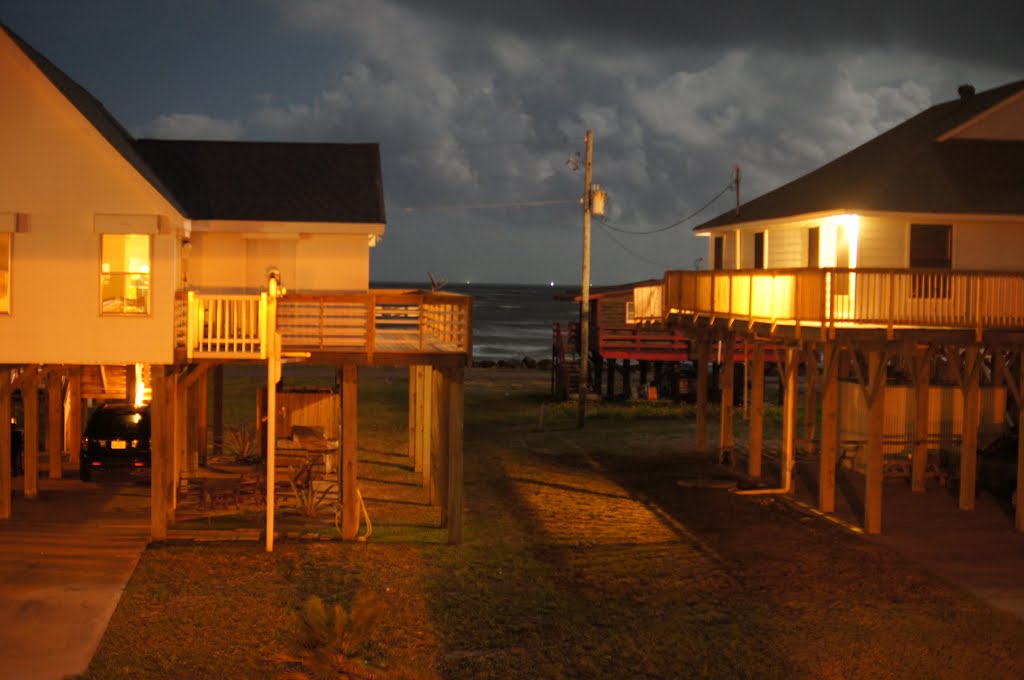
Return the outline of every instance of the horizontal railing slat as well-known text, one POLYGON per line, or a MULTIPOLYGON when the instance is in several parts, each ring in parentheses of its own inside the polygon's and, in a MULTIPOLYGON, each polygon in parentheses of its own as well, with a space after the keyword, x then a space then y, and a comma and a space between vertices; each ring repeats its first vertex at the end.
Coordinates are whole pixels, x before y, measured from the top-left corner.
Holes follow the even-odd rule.
MULTIPOLYGON (((366 293, 340 293, 324 294, 290 293, 277 300, 277 331, 281 334, 283 348, 301 350, 317 349, 361 352, 398 351, 447 352, 471 354, 472 299, 468 296, 445 293, 393 290, 372 290, 366 293)), ((261 332, 264 323, 258 295, 223 294, 179 293, 175 309, 175 345, 186 348, 190 355, 211 356, 259 356, 262 350, 261 332)))
POLYGON ((919 269, 901 270, 829 268, 825 269, 730 270, 706 271, 667 271, 660 286, 638 286, 634 291, 634 315, 637 321, 660 321, 672 315, 687 314, 795 325, 830 326, 910 327, 983 330, 1024 328, 1024 273, 919 269))

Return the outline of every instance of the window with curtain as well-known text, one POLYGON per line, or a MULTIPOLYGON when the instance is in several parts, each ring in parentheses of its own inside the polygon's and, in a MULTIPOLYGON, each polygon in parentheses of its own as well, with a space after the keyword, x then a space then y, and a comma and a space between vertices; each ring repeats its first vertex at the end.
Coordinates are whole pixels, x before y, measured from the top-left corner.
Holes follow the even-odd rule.
POLYGON ((130 234, 102 234, 101 242, 101 314, 148 314, 150 310, 151 275, 150 271, 151 251, 151 239, 150 235, 130 234))

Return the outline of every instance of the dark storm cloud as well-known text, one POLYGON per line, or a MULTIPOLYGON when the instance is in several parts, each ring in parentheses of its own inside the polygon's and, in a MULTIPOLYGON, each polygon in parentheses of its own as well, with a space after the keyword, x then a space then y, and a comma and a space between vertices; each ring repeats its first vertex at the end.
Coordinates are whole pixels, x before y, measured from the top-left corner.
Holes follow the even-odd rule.
POLYGON ((1024 4, 1003 0, 974 3, 947 0, 927 1, 862 0, 857 2, 775 2, 760 0, 737 0, 729 2, 623 2, 615 0, 524 0, 492 3, 475 0, 396 0, 421 14, 437 13, 458 24, 511 31, 538 39, 567 39, 610 42, 617 45, 650 49, 708 48, 715 49, 731 46, 757 46, 793 52, 820 52, 842 47, 869 49, 907 48, 978 61, 1001 67, 1018 67, 1024 59, 1024 43, 1019 38, 1019 28, 1024 22, 1024 4))
POLYGON ((751 198, 822 164, 937 102, 951 98, 962 81, 983 89, 1023 77, 1024 43, 1017 36, 1021 13, 1014 2, 988 2, 978 11, 949 3, 814 3, 732 2, 701 5, 667 2, 348 0, 230 0, 207 2, 101 0, 106 14, 56 0, 9 0, 1 17, 103 99, 133 133, 155 137, 372 142, 381 144, 389 231, 370 259, 374 280, 426 280, 427 270, 457 280, 572 282, 579 277, 582 170, 572 168, 588 128, 594 132, 594 180, 608 191, 608 215, 594 224, 593 277, 600 284, 656 277, 666 268, 692 267, 708 246, 691 235, 691 226, 728 209, 735 196, 728 191, 696 218, 654 235, 625 233, 657 230, 690 215, 726 188, 736 163, 743 167, 742 199, 751 198), (134 35, 130 61, 118 40, 134 35))

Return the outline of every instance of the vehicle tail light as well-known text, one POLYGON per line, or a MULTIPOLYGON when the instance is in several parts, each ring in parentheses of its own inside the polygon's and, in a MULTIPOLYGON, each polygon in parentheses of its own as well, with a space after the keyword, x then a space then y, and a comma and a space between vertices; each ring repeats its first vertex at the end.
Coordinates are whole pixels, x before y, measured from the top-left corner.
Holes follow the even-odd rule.
POLYGON ((139 467, 144 467, 144 463, 140 461, 135 461, 134 463, 134 467, 141 468, 139 467))
POLYGON ((95 461, 95 460, 91 462, 91 465, 94 467, 99 467, 103 464, 99 461, 95 461))

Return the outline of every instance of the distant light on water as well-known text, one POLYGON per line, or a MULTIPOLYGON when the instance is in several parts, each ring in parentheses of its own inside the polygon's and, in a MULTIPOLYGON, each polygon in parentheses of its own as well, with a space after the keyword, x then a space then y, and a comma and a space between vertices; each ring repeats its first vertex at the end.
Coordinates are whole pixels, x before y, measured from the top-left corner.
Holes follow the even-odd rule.
POLYGON ((554 287, 554 285, 555 285, 553 281, 551 281, 549 285, 552 287, 554 287))

